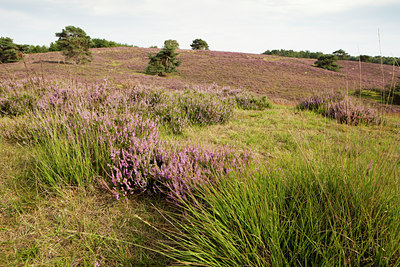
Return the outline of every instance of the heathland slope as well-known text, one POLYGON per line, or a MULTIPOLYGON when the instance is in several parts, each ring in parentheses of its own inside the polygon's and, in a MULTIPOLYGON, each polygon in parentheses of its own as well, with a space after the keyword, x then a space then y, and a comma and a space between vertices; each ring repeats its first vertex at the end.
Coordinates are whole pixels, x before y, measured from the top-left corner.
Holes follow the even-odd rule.
POLYGON ((314 67, 314 59, 301 59, 255 54, 209 51, 179 50, 182 65, 178 68, 179 74, 165 78, 145 75, 143 70, 147 67, 149 53, 156 53, 159 49, 141 48, 102 48, 93 50, 94 59, 92 63, 84 65, 61 64, 64 59, 60 53, 55 52, 51 53, 26 55, 23 62, 4 65, 0 70, 0 77, 4 78, 23 77, 27 75, 44 75, 48 78, 55 78, 68 75, 74 79, 90 82, 106 78, 116 84, 140 84, 161 86, 173 89, 183 89, 186 85, 209 84, 215 83, 221 86, 228 86, 247 90, 266 95, 273 99, 297 100, 309 95, 315 91, 328 91, 366 89, 381 88, 399 77, 400 71, 398 67, 368 63, 363 63, 347 61, 339 61, 339 65, 343 67, 338 73, 314 67))
POLYGON ((157 49, 126 48, 94 49, 93 63, 82 65, 65 64, 60 53, 27 55, 22 62, 0 65, 0 266, 321 266, 400 266, 400 133, 400 117, 372 109, 353 97, 325 94, 313 96, 297 107, 290 105, 271 104, 270 100, 294 101, 315 91, 350 90, 373 87, 378 88, 399 75, 399 69, 375 64, 365 64, 343 61, 341 72, 333 72, 313 67, 313 60, 225 52, 180 50, 182 63, 177 74, 164 77, 144 75, 149 53, 157 49), (257 92, 268 96, 260 96, 246 91, 257 92))

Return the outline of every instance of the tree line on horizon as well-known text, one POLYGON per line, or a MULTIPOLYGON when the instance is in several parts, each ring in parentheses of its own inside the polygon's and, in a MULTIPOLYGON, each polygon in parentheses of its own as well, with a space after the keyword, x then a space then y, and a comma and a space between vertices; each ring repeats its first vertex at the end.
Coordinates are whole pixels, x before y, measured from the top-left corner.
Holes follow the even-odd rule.
POLYGON ((342 60, 359 61, 369 63, 374 63, 392 65, 398 65, 400 61, 400 57, 374 56, 364 55, 356 56, 352 56, 347 53, 342 49, 336 50, 330 54, 326 54, 322 52, 311 52, 307 50, 303 51, 299 51, 280 49, 276 49, 272 50, 267 50, 261 54, 269 55, 273 55, 286 57, 318 59, 322 56, 333 55, 337 56, 338 60, 342 60))
MULTIPOLYGON (((124 47, 133 47, 133 45, 124 44, 99 38, 90 38, 81 28, 73 26, 66 26, 61 32, 55 34, 59 39, 55 42, 51 42, 49 46, 41 45, 43 46, 38 45, 18 44, 14 43, 12 38, 8 37, 0 37, 0 63, 7 63, 16 62, 22 59, 23 54, 42 53, 60 51, 67 59, 71 59, 77 63, 83 63, 86 61, 90 61, 91 57, 90 48, 124 47)), ((210 50, 207 42, 201 39, 195 39, 191 45, 192 49, 197 50, 210 50)), ((179 43, 175 40, 167 40, 169 44, 164 43, 164 47, 174 47, 174 49, 179 48, 179 43)), ((157 48, 157 46, 153 46, 150 48, 157 48)))
MULTIPOLYGON (((19 45, 14 43, 12 39, 8 37, 0 37, 0 63, 6 63, 20 61, 23 57, 23 53, 40 53, 52 51, 60 51, 65 57, 65 61, 71 61, 76 64, 80 64, 89 62, 93 59, 92 52, 88 49, 93 48, 127 46, 127 45, 96 38, 92 40, 81 28, 73 26, 66 26, 62 31, 54 34, 59 39, 55 42, 50 44, 50 47, 42 46, 19 45)), ((163 76, 173 72, 177 72, 176 68, 180 65, 181 61, 176 58, 179 54, 174 51, 179 48, 179 43, 175 40, 170 39, 165 41, 162 49, 154 56, 151 52, 148 56, 150 60, 145 71, 147 74, 163 76)), ((191 45, 193 50, 210 50, 207 42, 201 39, 194 39, 191 45)))

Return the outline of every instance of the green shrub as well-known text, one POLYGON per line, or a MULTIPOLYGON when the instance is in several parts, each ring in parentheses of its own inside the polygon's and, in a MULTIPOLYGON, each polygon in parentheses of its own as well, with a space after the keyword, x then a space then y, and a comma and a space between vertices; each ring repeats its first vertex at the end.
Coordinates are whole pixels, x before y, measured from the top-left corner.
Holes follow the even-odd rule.
POLYGON ((318 67, 329 70, 334 71, 339 71, 340 67, 341 68, 337 63, 338 57, 334 55, 323 55, 318 58, 319 59, 315 62, 315 66, 318 67))
POLYGON ((260 97, 250 93, 241 93, 236 95, 235 94, 235 99, 239 108, 246 110, 263 110, 272 106, 265 96, 260 97))
POLYGON ((207 42, 201 39, 196 39, 192 42, 191 46, 193 50, 209 50, 209 46, 208 46, 207 42))
POLYGON ((0 94, 0 117, 3 116, 18 116, 24 114, 27 110, 32 110, 36 99, 30 95, 26 94, 21 94, 23 95, 7 95, 1 96, 0 94))
POLYGON ((338 57, 339 60, 345 60, 349 58, 350 57, 349 54, 347 54, 344 50, 341 49, 334 51, 332 54, 338 57))
POLYGON ((169 43, 167 39, 166 44, 160 52, 155 55, 149 53, 149 58, 150 60, 147 67, 145 71, 148 74, 161 76, 165 76, 169 73, 177 72, 177 67, 181 64, 181 60, 177 60, 178 53, 175 52, 176 47, 170 43, 169 43))
POLYGON ((0 37, 0 63, 6 63, 15 62, 21 59, 22 57, 20 53, 19 52, 18 45, 14 44, 12 39, 7 37, 0 37))

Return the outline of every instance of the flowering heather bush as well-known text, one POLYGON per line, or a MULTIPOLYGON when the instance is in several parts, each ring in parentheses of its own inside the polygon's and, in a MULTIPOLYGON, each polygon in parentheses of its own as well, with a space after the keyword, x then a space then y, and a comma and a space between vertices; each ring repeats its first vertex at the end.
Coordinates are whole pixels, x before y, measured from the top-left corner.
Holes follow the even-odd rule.
POLYGON ((31 110, 34 104, 35 100, 33 97, 27 94, 4 95, 3 95, 0 94, 0 116, 16 116, 24 114, 26 111, 31 110))
POLYGON ((336 120, 341 123, 352 124, 350 125, 367 124, 379 124, 382 122, 376 110, 372 108, 364 106, 361 102, 356 102, 356 100, 348 96, 341 95, 337 94, 321 94, 310 98, 301 102, 298 106, 299 109, 303 110, 305 109, 314 111, 321 114, 325 116, 336 120))
MULTIPOLYGON (((225 122, 231 118, 238 92, 202 91, 191 89, 184 91, 167 91, 150 87, 141 86, 125 90, 114 88, 105 82, 98 85, 84 86, 80 84, 50 83, 44 84, 37 100, 31 103, 30 108, 31 112, 14 129, 15 138, 26 143, 31 143, 41 146, 44 154, 38 154, 37 169, 43 172, 43 181, 51 185, 60 183, 85 184, 92 181, 91 176, 105 177, 105 182, 117 198, 138 192, 145 192, 153 194, 163 194, 172 199, 180 199, 185 197, 186 193, 202 183, 210 181, 215 173, 223 174, 228 172, 232 166, 239 167, 251 158, 247 155, 240 155, 230 148, 225 148, 212 150, 198 147, 194 145, 174 145, 159 139, 159 125, 170 127, 173 132, 182 132, 186 125, 207 125, 225 122), (21 135, 20 125, 25 133, 21 135), (68 159, 63 159, 64 154, 68 159)), ((9 103, 18 103, 14 100, 9 103)))
POLYGON ((244 92, 240 92, 242 93, 235 95, 235 99, 237 104, 239 108, 246 110, 263 110, 271 107, 271 104, 267 101, 266 96, 259 97, 251 93, 244 92))
MULTIPOLYGON (((203 183, 210 182, 215 173, 226 174, 230 169, 247 163, 250 157, 247 155, 238 156, 233 149, 226 148, 217 150, 213 150, 203 149, 192 145, 182 146, 173 146, 156 139, 140 138, 133 137, 130 141, 129 138, 118 146, 112 146, 111 151, 111 158, 113 163, 110 165, 111 171, 110 175, 113 186, 113 191, 117 198, 120 196, 119 191, 124 196, 138 192, 147 192, 153 194, 161 193, 168 196, 171 199, 184 199, 187 193, 203 183)), ((122 131, 116 135, 125 137, 129 135, 126 131, 121 129, 122 131)))
POLYGON ((47 81, 36 79, 33 85, 41 90, 25 90, 33 86, 31 80, 8 86, 7 93, 16 91, 27 92, 31 95, 36 94, 34 98, 23 97, 17 98, 1 98, 1 113, 15 115, 22 114, 27 110, 43 112, 56 110, 69 113, 75 113, 77 108, 81 109, 96 110, 103 113, 110 108, 122 112, 134 112, 158 121, 163 126, 171 129, 173 133, 181 133, 189 125, 203 125, 222 124, 229 120, 233 114, 234 107, 260 110, 270 106, 265 97, 259 97, 254 94, 215 85, 189 88, 184 91, 173 91, 147 86, 132 86, 121 89, 113 87, 106 79, 100 83, 89 84, 47 81))
POLYGON ((236 103, 237 107, 241 109, 250 110, 263 110, 272 106, 267 100, 266 96, 259 96, 251 92, 245 91, 238 89, 232 89, 229 87, 220 87, 214 83, 213 85, 206 87, 195 87, 195 90, 206 93, 218 96, 220 98, 226 99, 230 99, 234 103, 236 103))
POLYGON ((208 182, 214 173, 227 173, 231 166, 238 166, 247 162, 251 157, 246 154, 239 156, 233 149, 227 148, 216 150, 202 149, 193 145, 179 146, 166 143, 160 139, 158 125, 150 119, 144 119, 136 114, 117 115, 109 113, 100 116, 92 112, 81 113, 85 125, 77 126, 77 134, 86 131, 100 131, 99 143, 108 144, 110 159, 107 172, 112 184, 111 190, 117 198, 138 192, 145 192, 153 194, 163 194, 172 199, 179 198, 184 198, 187 192, 203 182, 208 182))
MULTIPOLYGON (((133 112, 109 108, 104 110, 90 109, 76 102, 73 110, 50 110, 31 114, 33 123, 27 130, 35 145, 39 145, 46 154, 37 154, 37 168, 45 174, 37 176, 47 184, 52 185, 65 183, 83 185, 91 182, 93 176, 103 177, 102 181, 117 198, 138 192, 164 195, 171 199, 179 199, 184 198, 187 192, 196 188, 199 184, 210 181, 215 173, 227 173, 231 167, 237 168, 251 159, 247 154, 240 155, 230 148, 224 148, 212 150, 198 147, 194 145, 180 145, 167 143, 160 138, 158 122, 133 112)), ((68 101, 62 104, 67 105, 68 101)))
POLYGON ((197 88, 189 88, 184 91, 167 91, 160 89, 149 88, 141 86, 141 87, 130 88, 126 94, 127 101, 135 103, 135 109, 148 116, 152 117, 158 120, 162 125, 167 126, 175 133, 181 133, 188 124, 205 126, 203 125, 222 124, 229 120, 233 116, 234 102, 234 96, 226 94, 219 90, 208 89, 204 90, 197 88))
POLYGON ((172 199, 184 198, 187 192, 202 183, 208 182, 214 173, 227 173, 231 166, 239 166, 246 163, 251 158, 247 154, 240 156, 232 149, 228 148, 214 150, 202 149, 192 145, 182 146, 171 145, 161 140, 159 136, 158 124, 149 119, 144 119, 136 114, 114 115, 110 113, 99 116, 94 113, 82 114, 86 125, 80 130, 93 131, 100 131, 100 142, 109 144, 110 162, 108 166, 108 176, 111 180, 113 194, 118 197, 139 192, 145 192, 153 194, 163 194, 172 199))
MULTIPOLYGON (((158 105, 153 108, 153 115, 161 125, 168 127, 174 134, 182 133, 189 123, 188 117, 187 115, 180 105, 178 105, 176 100, 165 102, 158 105)), ((172 95, 168 97, 172 99, 172 95)))
POLYGON ((214 94, 186 90, 181 96, 179 100, 179 104, 187 115, 188 118, 191 123, 199 125, 206 125, 224 123, 230 119, 233 113, 233 106, 228 99, 219 98, 214 94))

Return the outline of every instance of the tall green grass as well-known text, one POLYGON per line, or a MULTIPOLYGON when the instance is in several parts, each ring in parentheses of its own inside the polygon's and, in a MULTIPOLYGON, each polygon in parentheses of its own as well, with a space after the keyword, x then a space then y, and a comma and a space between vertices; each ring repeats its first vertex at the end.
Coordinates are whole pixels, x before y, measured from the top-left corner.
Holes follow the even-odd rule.
POLYGON ((210 266, 394 266, 400 265, 400 195, 398 165, 400 159, 386 160, 380 155, 362 155, 357 151, 347 148, 324 147, 304 156, 284 159, 271 168, 254 166, 253 170, 242 173, 236 172, 217 180, 215 185, 203 187, 200 191, 191 195, 191 202, 182 202, 184 213, 173 218, 177 231, 168 233, 173 244, 164 245, 167 254, 179 264, 210 266))
POLYGON ((41 185, 57 190, 60 186, 73 185, 84 186, 95 183, 95 179, 105 172, 109 159, 107 144, 104 141, 99 130, 94 127, 89 127, 84 128, 85 123, 81 117, 77 114, 70 117, 65 121, 64 115, 55 114, 37 115, 36 117, 39 131, 33 133, 32 153, 34 154, 36 161, 35 176, 41 185))

